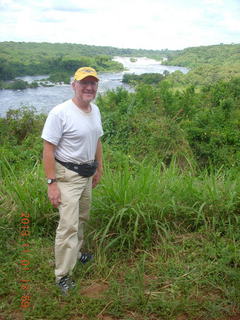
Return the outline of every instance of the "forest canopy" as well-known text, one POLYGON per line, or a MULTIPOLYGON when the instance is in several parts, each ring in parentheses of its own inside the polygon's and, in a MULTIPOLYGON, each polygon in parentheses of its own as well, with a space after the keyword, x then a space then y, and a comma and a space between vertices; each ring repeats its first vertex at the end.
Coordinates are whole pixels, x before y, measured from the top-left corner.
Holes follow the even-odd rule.
POLYGON ((170 75, 170 79, 175 86, 182 86, 191 85, 200 86, 209 85, 218 81, 221 80, 227 81, 240 76, 240 44, 229 44, 231 45, 219 44, 221 45, 204 46, 187 48, 183 50, 167 54, 167 61, 163 64, 180 66, 189 68, 190 72, 185 75, 177 71, 170 75))

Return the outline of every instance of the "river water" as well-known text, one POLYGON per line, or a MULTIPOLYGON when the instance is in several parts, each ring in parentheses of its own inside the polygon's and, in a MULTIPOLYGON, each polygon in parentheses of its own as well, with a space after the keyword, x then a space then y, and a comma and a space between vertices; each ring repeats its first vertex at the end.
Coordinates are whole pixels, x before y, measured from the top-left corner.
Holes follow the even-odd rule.
MULTIPOLYGON (((21 106, 33 106, 40 112, 47 113, 56 105, 72 97, 73 93, 70 83, 69 85, 56 85, 52 87, 44 87, 32 88, 21 90, 0 90, 0 117, 4 117, 6 113, 9 109, 15 109, 21 106)), ((129 90, 132 88, 127 85, 122 83, 122 78, 124 73, 133 73, 137 74, 148 73, 163 73, 166 69, 169 73, 179 70, 184 73, 188 73, 188 69, 181 67, 163 65, 158 61, 152 59, 141 57, 143 58, 137 58, 137 62, 131 62, 129 57, 115 57, 114 60, 122 63, 127 70, 115 73, 101 73, 98 92, 103 93, 108 90, 116 89, 117 87, 122 86, 129 90)), ((22 79, 29 82, 46 78, 46 75, 41 75, 39 76, 33 76, 19 77, 22 79)))

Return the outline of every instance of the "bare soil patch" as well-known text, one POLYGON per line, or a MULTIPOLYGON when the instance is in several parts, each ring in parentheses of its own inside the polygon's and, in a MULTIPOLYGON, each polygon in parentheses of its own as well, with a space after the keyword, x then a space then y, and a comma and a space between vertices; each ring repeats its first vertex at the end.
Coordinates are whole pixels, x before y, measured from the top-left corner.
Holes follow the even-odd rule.
POLYGON ((109 287, 107 283, 103 283, 99 282, 100 283, 93 283, 89 286, 81 290, 81 295, 86 296, 90 298, 101 298, 101 297, 108 288, 109 287))

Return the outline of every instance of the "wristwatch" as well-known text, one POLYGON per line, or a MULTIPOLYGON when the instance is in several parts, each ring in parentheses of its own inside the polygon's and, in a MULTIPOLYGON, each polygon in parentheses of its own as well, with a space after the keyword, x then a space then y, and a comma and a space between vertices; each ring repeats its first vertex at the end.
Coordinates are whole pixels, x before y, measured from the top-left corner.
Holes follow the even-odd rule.
POLYGON ((57 179, 53 179, 49 178, 48 180, 47 178, 47 184, 49 185, 57 181, 57 179))

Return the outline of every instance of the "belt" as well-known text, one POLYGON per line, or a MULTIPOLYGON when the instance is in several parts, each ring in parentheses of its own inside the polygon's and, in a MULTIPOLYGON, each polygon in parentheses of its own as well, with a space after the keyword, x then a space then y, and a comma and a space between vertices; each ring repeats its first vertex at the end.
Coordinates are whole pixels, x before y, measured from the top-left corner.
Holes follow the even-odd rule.
POLYGON ((95 160, 89 162, 78 164, 73 163, 69 162, 65 162, 58 160, 60 159, 55 158, 56 161, 68 169, 78 173, 80 175, 85 177, 89 177, 93 175, 95 172, 97 168, 98 164, 99 163, 95 160))

